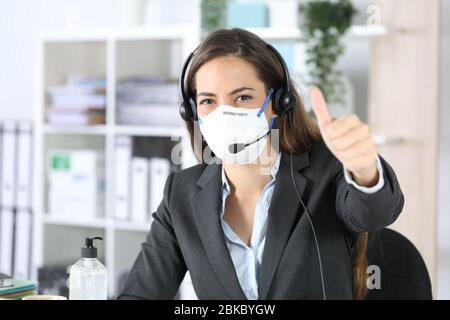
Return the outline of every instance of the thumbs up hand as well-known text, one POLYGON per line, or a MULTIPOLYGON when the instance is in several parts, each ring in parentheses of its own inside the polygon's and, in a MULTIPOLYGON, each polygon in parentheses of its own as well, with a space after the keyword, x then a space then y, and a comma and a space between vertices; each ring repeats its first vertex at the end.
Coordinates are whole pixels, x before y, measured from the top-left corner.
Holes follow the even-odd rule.
POLYGON ((370 134, 368 125, 362 122, 355 114, 335 119, 330 116, 327 105, 322 93, 319 88, 314 87, 311 92, 311 101, 313 110, 317 118, 322 137, 326 145, 333 154, 353 176, 353 178, 358 185, 368 187, 374 186, 377 182, 379 177, 376 165, 377 152, 375 144, 370 134))

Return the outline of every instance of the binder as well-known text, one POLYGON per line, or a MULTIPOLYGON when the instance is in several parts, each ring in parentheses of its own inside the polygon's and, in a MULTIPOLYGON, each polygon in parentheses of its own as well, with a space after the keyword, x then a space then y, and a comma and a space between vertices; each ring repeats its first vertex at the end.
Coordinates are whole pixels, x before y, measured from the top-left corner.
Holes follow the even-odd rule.
POLYGON ((150 181, 149 186, 150 192, 149 196, 150 202, 149 212, 151 213, 155 212, 163 197, 163 192, 165 184, 167 178, 170 173, 170 163, 168 159, 164 158, 155 158, 157 157, 149 159, 149 174, 150 172, 149 181, 150 181))
POLYGON ((31 246, 32 224, 32 219, 31 210, 27 209, 19 209, 16 214, 15 220, 16 222, 15 233, 14 268, 13 273, 15 278, 20 279, 29 279, 31 271, 31 246))
POLYGON ((32 223, 31 196, 31 186, 32 132, 32 127, 30 122, 22 122, 18 124, 18 140, 17 166, 16 197, 15 207, 17 208, 15 219, 14 248, 14 253, 13 274, 16 279, 29 279, 31 267, 31 245, 32 223))
POLYGON ((16 144, 15 127, 15 123, 7 121, 3 125, 1 149, 0 187, 1 204, 0 211, 0 272, 7 274, 12 274, 13 256, 13 239, 14 217, 13 208, 14 204, 15 176, 16 144))
POLYGON ((138 222, 144 222, 148 221, 147 216, 147 212, 148 178, 148 158, 139 158, 135 157, 137 158, 132 158, 131 165, 131 216, 133 221, 138 222))
POLYGON ((12 209, 6 207, 1 209, 0 216, 0 272, 8 274, 12 274, 13 252, 13 241, 14 219, 14 215, 12 209))
POLYGON ((31 163, 32 155, 32 127, 30 122, 20 122, 18 125, 18 146, 17 161, 16 161, 18 168, 17 172, 16 195, 16 201, 15 206, 19 209, 26 209, 31 208, 31 171, 32 161, 31 163))
POLYGON ((125 136, 118 136, 115 141, 115 179, 114 183, 115 189, 115 218, 119 220, 125 220, 129 219, 129 201, 130 179, 130 173, 131 151, 132 142, 131 137, 125 136))
POLYGON ((91 220, 96 217, 98 188, 97 171, 99 155, 98 157, 98 151, 89 149, 50 149, 48 153, 48 166, 49 182, 48 195, 49 211, 51 215, 82 220, 91 220))

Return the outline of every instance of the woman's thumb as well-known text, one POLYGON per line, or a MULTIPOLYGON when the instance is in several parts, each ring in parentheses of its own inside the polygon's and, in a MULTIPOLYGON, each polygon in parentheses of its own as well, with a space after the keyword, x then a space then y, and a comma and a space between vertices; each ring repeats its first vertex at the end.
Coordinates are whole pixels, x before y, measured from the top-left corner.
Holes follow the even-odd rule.
POLYGON ((332 119, 329 113, 327 105, 324 97, 321 91, 318 87, 313 87, 310 94, 312 108, 318 120, 320 126, 327 124, 332 121, 332 119))

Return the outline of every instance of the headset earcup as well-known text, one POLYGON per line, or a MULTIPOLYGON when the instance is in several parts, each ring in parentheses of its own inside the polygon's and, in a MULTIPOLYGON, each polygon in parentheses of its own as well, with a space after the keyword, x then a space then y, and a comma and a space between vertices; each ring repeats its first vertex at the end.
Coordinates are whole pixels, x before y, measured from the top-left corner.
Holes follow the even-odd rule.
POLYGON ((179 111, 180 113, 181 118, 185 121, 189 121, 192 117, 192 113, 190 103, 183 101, 180 105, 179 111))
POLYGON ((281 95, 284 93, 284 89, 282 88, 280 88, 276 90, 273 100, 272 107, 273 110, 277 115, 282 116, 283 114, 283 109, 281 105, 280 104, 281 95))
POLYGON ((189 103, 192 117, 194 121, 198 121, 197 108, 195 100, 190 97, 189 99, 189 103))
POLYGON ((283 109, 283 114, 286 114, 292 110, 296 105, 296 97, 290 92, 286 92, 282 94, 281 98, 280 103, 283 109))
POLYGON ((276 92, 275 96, 274 97, 273 109, 279 116, 283 116, 286 114, 295 107, 296 103, 296 99, 294 95, 290 92, 286 92, 284 88, 279 88, 276 92))

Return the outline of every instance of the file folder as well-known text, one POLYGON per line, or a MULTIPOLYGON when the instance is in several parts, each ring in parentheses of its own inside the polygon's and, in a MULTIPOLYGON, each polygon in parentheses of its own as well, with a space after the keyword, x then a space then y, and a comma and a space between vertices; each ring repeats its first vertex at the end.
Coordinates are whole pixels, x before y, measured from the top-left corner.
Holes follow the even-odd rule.
POLYGON ((125 136, 116 137, 115 146, 115 175, 114 179, 115 197, 115 218, 119 220, 129 220, 129 208, 130 208, 129 202, 130 180, 131 154, 131 146, 132 144, 131 137, 125 136))
POLYGON ((29 279, 31 266, 31 245, 32 223, 31 195, 32 153, 32 126, 30 122, 18 122, 17 153, 17 177, 15 185, 16 187, 16 201, 15 205, 16 211, 15 222, 14 245, 14 267, 13 274, 15 278, 22 279, 29 279))
POLYGON ((138 222, 148 222, 148 216, 147 206, 148 199, 148 167, 149 163, 147 158, 132 158, 131 165, 131 216, 133 221, 138 222))
POLYGON ((16 169, 15 165, 16 159, 16 126, 14 122, 8 121, 3 124, 2 132, 0 168, 0 253, 0 272, 12 275, 13 261, 14 214, 13 212, 13 208, 15 204, 15 197, 14 193, 15 189, 15 183, 16 169))

